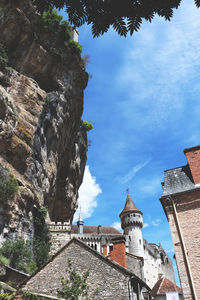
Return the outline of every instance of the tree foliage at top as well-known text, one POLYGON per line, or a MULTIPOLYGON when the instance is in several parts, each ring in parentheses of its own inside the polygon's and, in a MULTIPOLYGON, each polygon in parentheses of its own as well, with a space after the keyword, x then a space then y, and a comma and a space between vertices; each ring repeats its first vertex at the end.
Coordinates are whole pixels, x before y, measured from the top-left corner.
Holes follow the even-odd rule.
MULTIPOLYGON (((34 0, 34 3, 40 12, 43 12, 54 8, 61 9, 65 8, 68 14, 69 20, 74 26, 79 27, 84 24, 91 24, 93 37, 96 37, 101 35, 108 31, 109 27, 112 26, 119 35, 126 36, 129 32, 131 36, 134 32, 139 30, 143 20, 151 22, 156 15, 163 17, 167 20, 171 20, 173 13, 173 9, 178 8, 182 0, 34 0)), ((200 7, 200 0, 194 0, 197 7, 200 7)))

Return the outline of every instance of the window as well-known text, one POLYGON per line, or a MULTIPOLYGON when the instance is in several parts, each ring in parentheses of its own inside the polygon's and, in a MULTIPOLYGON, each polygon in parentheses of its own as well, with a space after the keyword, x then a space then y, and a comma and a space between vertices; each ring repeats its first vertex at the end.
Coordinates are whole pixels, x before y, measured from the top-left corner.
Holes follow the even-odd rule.
POLYGON ((110 244, 109 249, 110 252, 113 251, 113 245, 111 245, 110 244))

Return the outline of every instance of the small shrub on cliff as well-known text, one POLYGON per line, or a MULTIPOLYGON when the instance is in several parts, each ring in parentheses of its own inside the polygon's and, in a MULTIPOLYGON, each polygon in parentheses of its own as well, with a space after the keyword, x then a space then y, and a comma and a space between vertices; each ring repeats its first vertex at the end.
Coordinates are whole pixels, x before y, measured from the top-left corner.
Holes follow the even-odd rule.
POLYGON ((1 42, 0 44, 0 69, 5 70, 7 66, 8 62, 8 57, 4 46, 1 42))
POLYGON ((5 203, 7 200, 12 199, 17 192, 19 187, 16 179, 12 174, 8 174, 8 172, 0 166, 0 203, 5 203))
POLYGON ((70 40, 69 42, 65 44, 67 49, 73 54, 75 54, 79 56, 81 55, 82 51, 82 46, 77 42, 73 40, 70 40))
POLYGON ((82 128, 83 128, 87 131, 89 131, 93 129, 93 124, 92 123, 85 120, 83 121, 82 122, 82 126, 81 124, 82 128))
POLYGON ((45 29, 50 31, 54 33, 55 34, 59 35, 61 39, 63 39, 64 42, 68 41, 72 36, 72 29, 68 22, 62 20, 63 18, 62 16, 58 14, 56 10, 52 10, 50 11, 44 12, 42 16, 42 24, 45 29))

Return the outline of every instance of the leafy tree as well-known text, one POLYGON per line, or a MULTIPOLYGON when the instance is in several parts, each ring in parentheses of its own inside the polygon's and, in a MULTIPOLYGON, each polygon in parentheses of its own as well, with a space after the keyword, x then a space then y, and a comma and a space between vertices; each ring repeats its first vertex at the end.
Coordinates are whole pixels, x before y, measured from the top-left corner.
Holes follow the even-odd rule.
MULTIPOLYGON (((94 37, 101 35, 108 31, 109 27, 112 26, 120 36, 126 36, 128 32, 132 35, 134 32, 139 30, 143 20, 151 22, 156 15, 163 17, 167 20, 171 19, 173 15, 173 9, 179 7, 181 0, 33 0, 39 11, 43 12, 54 8, 61 9, 65 7, 69 17, 69 21, 77 27, 83 25, 84 23, 92 25, 92 32, 94 37)), ((200 7, 200 0, 194 0, 197 7, 200 7)))
POLYGON ((27 272, 27 267, 28 267, 32 257, 32 252, 31 254, 30 248, 28 244, 22 240, 13 241, 9 239, 7 239, 3 244, 1 248, 0 249, 0 254, 7 258, 10 262, 10 266, 19 270, 21 270, 27 272))
POLYGON ((34 213, 34 225, 35 237, 33 240, 33 253, 35 261, 38 267, 41 267, 49 258, 50 246, 51 248, 50 235, 49 228, 45 221, 45 217, 47 213, 47 208, 42 206, 39 210, 35 208, 34 213))

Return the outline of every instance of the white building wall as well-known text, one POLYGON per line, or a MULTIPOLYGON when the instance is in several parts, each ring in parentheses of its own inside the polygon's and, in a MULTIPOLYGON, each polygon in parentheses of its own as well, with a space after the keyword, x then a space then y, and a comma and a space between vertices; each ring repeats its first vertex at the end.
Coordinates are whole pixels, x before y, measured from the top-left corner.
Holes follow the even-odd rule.
POLYGON ((148 250, 149 249, 145 248, 144 253, 144 265, 143 269, 145 281, 149 286, 151 289, 159 279, 158 275, 159 273, 159 263, 158 259, 151 255, 148 250))
POLYGON ((126 241, 128 245, 128 252, 138 256, 143 257, 144 256, 143 245, 143 241, 142 232, 140 227, 136 225, 133 225, 129 227, 126 227, 125 233, 126 235, 126 241))

